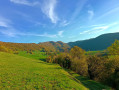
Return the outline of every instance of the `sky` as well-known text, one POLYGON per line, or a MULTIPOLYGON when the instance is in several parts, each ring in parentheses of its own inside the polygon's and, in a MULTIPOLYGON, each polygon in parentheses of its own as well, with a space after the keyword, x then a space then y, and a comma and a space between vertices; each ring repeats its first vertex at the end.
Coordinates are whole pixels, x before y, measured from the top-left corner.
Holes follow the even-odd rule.
POLYGON ((36 43, 50 41, 57 41, 70 42, 79 40, 83 40, 87 39, 94 38, 102 34, 109 33, 119 32, 119 0, 0 0, 0 41, 6 42, 27 43, 36 43))

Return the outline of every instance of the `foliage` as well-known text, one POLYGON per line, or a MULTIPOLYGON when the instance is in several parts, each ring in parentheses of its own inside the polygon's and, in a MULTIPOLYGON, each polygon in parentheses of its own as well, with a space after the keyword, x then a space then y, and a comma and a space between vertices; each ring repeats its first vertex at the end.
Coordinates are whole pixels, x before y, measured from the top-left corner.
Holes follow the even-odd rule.
POLYGON ((12 50, 9 49, 4 46, 1 46, 0 44, 0 51, 3 52, 13 53, 12 50))
POLYGON ((79 47, 77 46, 73 46, 75 47, 71 48, 70 53, 73 58, 76 57, 78 57, 80 59, 84 57, 85 55, 85 51, 79 47))
POLYGON ((49 52, 47 53, 55 52, 64 51, 68 51, 70 47, 66 44, 62 42, 58 41, 59 42, 48 42, 36 44, 34 43, 12 43, 4 42, 0 42, 0 46, 4 46, 5 48, 9 49, 13 52, 16 53, 18 51, 26 51, 31 54, 34 54, 31 52, 38 50, 42 52, 49 52))
POLYGON ((46 58, 46 62, 51 63, 54 61, 52 60, 51 56, 50 56, 46 58))
POLYGON ((105 71, 105 65, 106 61, 105 58, 96 56, 89 56, 87 62, 88 60, 88 73, 90 78, 98 81, 101 81, 105 79, 104 73, 105 71))
POLYGON ((73 58, 72 57, 71 64, 71 69, 79 74, 84 76, 88 76, 88 71, 87 73, 88 69, 87 62, 85 58, 80 59, 77 57, 73 58))
POLYGON ((55 42, 52 41, 48 42, 40 43, 38 44, 46 47, 50 47, 48 48, 54 52, 60 52, 58 51, 63 52, 68 52, 70 48, 71 47, 67 44, 60 41, 55 42))
POLYGON ((109 54, 114 55, 119 55, 119 40, 117 40, 109 47, 108 48, 109 54))
POLYGON ((117 55, 115 56, 109 56, 108 63, 106 65, 107 70, 108 74, 108 77, 106 83, 111 86, 117 89, 118 90, 119 90, 119 56, 117 55), (111 81, 110 83, 108 82, 111 81))
POLYGON ((58 55, 53 58, 53 62, 56 63, 57 63, 61 66, 68 69, 71 67, 71 56, 70 55, 66 53, 61 53, 63 54, 58 55))

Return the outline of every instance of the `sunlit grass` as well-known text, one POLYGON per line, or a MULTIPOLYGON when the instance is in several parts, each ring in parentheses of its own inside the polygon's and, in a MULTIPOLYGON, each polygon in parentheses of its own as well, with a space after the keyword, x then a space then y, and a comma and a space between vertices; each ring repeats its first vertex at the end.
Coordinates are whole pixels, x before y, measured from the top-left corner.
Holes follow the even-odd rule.
POLYGON ((26 57, 35 59, 39 60, 43 60, 46 59, 47 55, 46 56, 46 52, 37 51, 33 51, 33 54, 28 53, 25 51, 19 51, 18 55, 26 57))
POLYGON ((0 51, 0 90, 26 90, 24 89, 31 90, 39 90, 39 89, 43 90, 47 89, 45 90, 86 90, 87 88, 81 84, 77 83, 77 82, 68 76, 70 75, 59 66, 59 65, 47 63, 44 62, 39 60, 31 59, 20 56, 10 54, 6 53, 1 53, 0 51))

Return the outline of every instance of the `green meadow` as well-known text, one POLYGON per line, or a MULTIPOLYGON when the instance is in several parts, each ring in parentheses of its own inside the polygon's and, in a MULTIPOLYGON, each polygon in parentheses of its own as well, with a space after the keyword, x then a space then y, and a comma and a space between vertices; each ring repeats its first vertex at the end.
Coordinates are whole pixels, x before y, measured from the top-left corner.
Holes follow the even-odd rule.
POLYGON ((23 56, 19 56, 17 55, 0 52, 0 90, 100 90, 104 89, 109 90, 109 88, 101 84, 85 78, 80 76, 80 75, 73 73, 69 70, 65 70, 58 65, 56 64, 47 63, 37 59, 31 59, 35 56, 26 55, 22 53, 19 55, 22 55, 23 54, 23 56), (22 57, 25 56, 27 57, 22 57), (27 58, 30 57, 32 58, 27 58))
POLYGON ((18 55, 21 56, 27 57, 28 58, 40 60, 45 61, 46 57, 47 57, 46 52, 37 51, 33 51, 33 53, 32 54, 28 53, 26 52, 28 51, 19 51, 18 55))

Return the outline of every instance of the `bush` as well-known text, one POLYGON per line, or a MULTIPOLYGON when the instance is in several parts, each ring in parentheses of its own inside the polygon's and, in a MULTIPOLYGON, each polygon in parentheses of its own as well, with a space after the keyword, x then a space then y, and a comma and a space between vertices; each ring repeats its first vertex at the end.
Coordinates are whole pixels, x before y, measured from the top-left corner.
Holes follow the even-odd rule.
POLYGON ((12 50, 7 48, 3 46, 0 46, 0 51, 2 52, 13 53, 13 51, 12 50))
POLYGON ((78 57, 80 59, 85 57, 85 51, 79 47, 77 46, 73 46, 75 47, 71 48, 70 53, 73 58, 78 57))
POLYGON ((119 57, 117 54, 116 56, 114 55, 115 56, 110 56, 108 60, 108 64, 107 62, 106 66, 108 74, 107 82, 106 80, 105 83, 117 89, 118 90, 119 90, 119 57), (110 83, 110 81, 111 81, 111 82, 110 83))
POLYGON ((50 56, 46 58, 46 62, 51 63, 54 61, 52 60, 51 56, 50 56))
POLYGON ((71 60, 71 69, 77 73, 81 75, 86 76, 88 75, 88 68, 86 58, 80 59, 77 57, 75 57, 75 58, 71 60))
POLYGON ((88 73, 90 78, 96 80, 97 81, 101 81, 105 79, 105 75, 104 75, 106 68, 105 70, 105 65, 106 61, 105 58, 96 56, 89 56, 87 62, 88 60, 88 73))
POLYGON ((71 67, 71 56, 70 55, 66 53, 61 53, 63 54, 58 55, 53 58, 53 62, 56 63, 57 63, 61 66, 68 69, 71 67))

